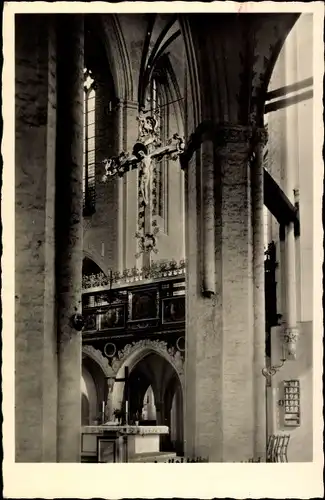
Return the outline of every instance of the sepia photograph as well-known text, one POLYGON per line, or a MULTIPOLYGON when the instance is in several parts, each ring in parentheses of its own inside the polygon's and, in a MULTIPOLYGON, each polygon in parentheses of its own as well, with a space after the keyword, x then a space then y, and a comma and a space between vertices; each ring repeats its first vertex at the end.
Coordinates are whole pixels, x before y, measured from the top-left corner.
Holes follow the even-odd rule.
POLYGON ((229 463, 312 463, 315 458, 314 439, 314 313, 314 271, 315 267, 314 184, 324 182, 315 173, 315 14, 311 11, 254 12, 244 7, 223 12, 123 11, 70 12, 61 11, 17 12, 14 18, 14 259, 14 463, 116 464, 229 463))

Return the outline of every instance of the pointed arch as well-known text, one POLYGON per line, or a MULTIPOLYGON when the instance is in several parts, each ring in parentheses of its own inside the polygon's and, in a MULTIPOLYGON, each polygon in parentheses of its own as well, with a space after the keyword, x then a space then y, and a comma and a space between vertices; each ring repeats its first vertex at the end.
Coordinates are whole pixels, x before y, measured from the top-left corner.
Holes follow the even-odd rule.
POLYGON ((114 377, 114 373, 111 367, 107 358, 103 356, 100 350, 94 348, 93 346, 89 345, 84 345, 82 348, 82 353, 83 357, 87 356, 88 357, 94 361, 101 369, 103 373, 106 378, 114 377))
MULTIPOLYGON (((125 367, 129 367, 129 372, 143 359, 149 354, 154 353, 165 359, 170 364, 174 371, 176 376, 179 380, 182 390, 184 389, 184 360, 181 354, 177 349, 168 348, 167 342, 155 340, 144 339, 125 346, 123 350, 118 352, 117 356, 113 358, 112 367, 115 373, 115 378, 123 378, 125 373, 125 367)), ((120 407, 123 399, 124 387, 124 382, 113 383, 112 401, 114 408, 120 407)))
POLYGON ((120 24, 117 15, 111 14, 109 15, 101 16, 101 20, 104 37, 104 44, 107 56, 113 76, 117 96, 122 100, 126 100, 133 101, 135 98, 131 64, 129 55, 120 24))
MULTIPOLYGON (((184 15, 179 15, 178 19, 181 31, 185 46, 185 50, 187 62, 188 75, 189 79, 189 87, 191 94, 192 100, 191 98, 193 113, 193 126, 194 130, 200 123, 201 111, 201 107, 200 86, 198 69, 197 62, 195 55, 195 50, 190 28, 187 17, 184 15)), ((188 125, 186 128, 188 129, 188 125)))
POLYGON ((275 35, 272 36, 276 39, 272 40, 270 35, 269 50, 269 56, 265 58, 265 69, 264 73, 261 78, 261 86, 259 91, 258 106, 257 114, 264 117, 264 111, 265 105, 269 83, 277 61, 286 39, 299 18, 301 14, 296 13, 294 14, 288 14, 283 22, 282 26, 276 30, 275 35))
POLYGON ((104 271, 104 266, 102 260, 92 252, 88 250, 84 249, 83 252, 83 259, 88 259, 94 263, 100 270, 105 276, 106 274, 104 271))

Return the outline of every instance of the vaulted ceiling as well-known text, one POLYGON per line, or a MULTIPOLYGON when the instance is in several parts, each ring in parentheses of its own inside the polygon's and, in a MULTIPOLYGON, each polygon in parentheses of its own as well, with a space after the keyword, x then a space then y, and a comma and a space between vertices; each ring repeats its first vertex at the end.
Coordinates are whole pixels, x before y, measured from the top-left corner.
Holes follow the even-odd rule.
POLYGON ((141 103, 144 99, 145 88, 150 80, 153 71, 158 68, 163 60, 165 65, 167 59, 177 85, 179 98, 184 97, 185 54, 185 50, 179 25, 177 19, 177 15, 171 14, 108 14, 87 16, 86 43, 88 47, 86 51, 87 59, 93 61, 92 65, 104 67, 104 58, 110 69, 114 82, 116 96, 120 99, 130 100, 141 103))

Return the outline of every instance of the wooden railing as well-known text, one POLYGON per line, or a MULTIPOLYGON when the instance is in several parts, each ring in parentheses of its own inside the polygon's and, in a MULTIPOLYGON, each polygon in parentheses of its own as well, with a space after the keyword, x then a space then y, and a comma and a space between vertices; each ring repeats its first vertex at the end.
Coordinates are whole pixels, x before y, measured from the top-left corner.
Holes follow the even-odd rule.
POLYGON ((99 290, 85 290, 83 294, 83 313, 85 324, 83 333, 84 337, 107 334, 114 335, 130 334, 153 330, 157 332, 185 330, 185 282, 184 277, 172 276, 145 284, 135 283, 126 286, 121 286, 113 288, 105 287, 99 290))

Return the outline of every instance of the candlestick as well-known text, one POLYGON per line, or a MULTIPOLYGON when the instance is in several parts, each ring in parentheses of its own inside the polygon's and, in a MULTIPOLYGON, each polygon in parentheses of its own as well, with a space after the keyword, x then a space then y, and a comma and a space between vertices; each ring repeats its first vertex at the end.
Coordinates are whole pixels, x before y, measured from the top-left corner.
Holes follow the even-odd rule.
POLYGON ((126 401, 125 404, 125 410, 126 416, 125 414, 126 418, 126 424, 128 424, 128 401, 126 401))

